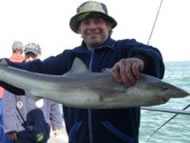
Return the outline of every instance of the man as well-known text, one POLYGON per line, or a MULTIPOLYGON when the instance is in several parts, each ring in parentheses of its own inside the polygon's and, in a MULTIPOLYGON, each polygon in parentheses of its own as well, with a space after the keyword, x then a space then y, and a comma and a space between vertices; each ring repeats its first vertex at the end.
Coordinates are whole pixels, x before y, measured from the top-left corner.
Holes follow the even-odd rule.
POLYGON ((13 45, 12 46, 12 56, 10 58, 11 61, 16 62, 23 62, 25 58, 23 55, 24 47, 23 43, 19 41, 14 41, 13 45))
MULTIPOLYGON (((50 132, 49 127, 52 126, 52 128, 55 134, 58 134, 59 132, 62 128, 62 115, 58 104, 52 101, 50 101, 46 99, 41 99, 36 101, 32 98, 27 96, 16 96, 12 94, 9 92, 5 91, 4 95, 3 104, 3 112, 4 130, 7 134, 9 138, 12 142, 27 143, 34 143, 36 138, 31 135, 27 134, 26 130, 27 130, 24 124, 29 123, 30 121, 31 125, 40 123, 39 124, 39 128, 43 128, 44 138, 49 138, 49 134, 50 132), (44 120, 41 119, 44 118, 44 120)), ((36 59, 39 59, 41 55, 41 49, 39 45, 34 43, 30 43, 25 46, 24 52, 25 54, 25 62, 30 62, 36 59)), ((47 141, 43 141, 43 143, 45 142, 47 141)), ((3 142, 1 143, 5 143, 7 142, 3 142)))
MULTIPOLYGON (((12 45, 12 54, 10 58, 11 61, 16 62, 23 62, 24 60, 23 52, 24 48, 24 46, 22 42, 20 41, 14 41, 12 45)), ((0 140, 2 143, 4 142, 8 143, 10 142, 7 137, 8 136, 4 134, 3 128, 2 113, 3 115, 2 110, 3 112, 2 107, 2 101, 4 90, 1 86, 0 88, 0 140)))
MULTIPOLYGON (((76 57, 80 58, 86 65, 91 72, 102 72, 106 69, 111 69, 113 77, 117 81, 127 85, 133 85, 139 78, 141 73, 145 73, 162 79, 164 72, 164 66, 161 55, 158 49, 152 47, 129 39, 116 41, 111 38, 112 29, 118 24, 115 19, 108 15, 106 6, 102 3, 94 1, 87 1, 79 6, 77 10, 77 14, 71 18, 70 23, 71 29, 82 36, 83 40, 81 45, 71 50, 66 50, 62 53, 54 57, 50 57, 43 61, 38 60, 25 65, 21 64, 17 64, 9 62, 9 65, 31 71, 49 74, 61 75, 69 71, 75 58, 76 57)), ((138 143, 140 120, 140 107, 120 109, 99 109, 93 110, 79 109, 63 106, 64 112, 64 117, 68 134, 70 143, 138 143)), ((17 89, 17 94, 23 93, 23 91, 17 89)))

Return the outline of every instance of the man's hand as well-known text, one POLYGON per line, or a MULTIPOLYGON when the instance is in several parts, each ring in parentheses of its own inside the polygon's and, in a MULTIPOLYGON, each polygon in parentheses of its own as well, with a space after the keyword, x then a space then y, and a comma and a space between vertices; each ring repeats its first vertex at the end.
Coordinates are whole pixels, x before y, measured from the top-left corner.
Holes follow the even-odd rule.
POLYGON ((10 132, 12 133, 8 133, 8 138, 11 140, 16 143, 17 141, 17 136, 16 132, 10 132))
POLYGON ((137 79, 139 79, 141 71, 142 72, 144 68, 144 61, 138 58, 129 58, 127 59, 122 59, 114 65, 111 71, 112 73, 112 75, 114 79, 127 85, 131 85, 136 83, 137 79))

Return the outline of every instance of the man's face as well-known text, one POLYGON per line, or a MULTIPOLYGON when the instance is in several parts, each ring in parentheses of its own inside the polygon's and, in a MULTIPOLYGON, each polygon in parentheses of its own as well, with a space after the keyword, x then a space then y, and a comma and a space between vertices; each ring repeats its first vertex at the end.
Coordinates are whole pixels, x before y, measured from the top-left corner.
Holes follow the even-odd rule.
POLYGON ((88 48, 97 48, 103 44, 108 37, 111 30, 111 26, 109 26, 109 25, 104 19, 100 18, 93 18, 93 17, 82 21, 79 26, 79 32, 81 35, 88 48))
POLYGON ((35 54, 31 52, 29 52, 25 54, 25 62, 29 62, 39 58, 38 55, 35 54))

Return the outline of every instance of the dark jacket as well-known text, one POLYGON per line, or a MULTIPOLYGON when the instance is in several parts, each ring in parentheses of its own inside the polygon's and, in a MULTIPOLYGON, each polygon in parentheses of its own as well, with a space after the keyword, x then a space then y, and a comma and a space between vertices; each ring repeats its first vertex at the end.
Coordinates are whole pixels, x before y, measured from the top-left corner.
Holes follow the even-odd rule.
MULTIPOLYGON (((160 52, 155 48, 139 43, 134 40, 123 40, 115 41, 109 38, 104 44, 101 48, 93 50, 88 50, 84 43, 72 50, 66 50, 62 53, 54 57, 50 57, 43 61, 37 60, 30 63, 23 64, 19 64, 9 63, 10 65, 31 71, 50 74, 61 75, 69 71, 72 65, 73 61, 75 57, 79 57, 86 65, 90 71, 95 72, 101 72, 108 68, 111 68, 117 62, 122 58, 139 57, 143 57, 146 61, 146 67, 144 73, 160 78, 162 78, 164 73, 164 66, 160 52)), ((67 107, 63 106, 66 125, 70 143, 138 143, 139 130, 140 122, 140 107, 135 108, 113 109, 99 109, 93 110, 79 109, 67 107)), ((13 90, 10 86, 6 86, 10 89, 15 92, 22 94, 22 90, 13 90)))

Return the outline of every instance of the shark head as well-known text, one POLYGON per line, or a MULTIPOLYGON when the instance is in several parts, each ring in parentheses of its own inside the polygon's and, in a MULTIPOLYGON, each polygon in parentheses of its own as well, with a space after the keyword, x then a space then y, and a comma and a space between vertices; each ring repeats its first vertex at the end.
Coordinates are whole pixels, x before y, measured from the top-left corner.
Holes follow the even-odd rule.
POLYGON ((163 81, 162 80, 162 84, 158 84, 158 87, 160 91, 163 95, 163 96, 167 96, 166 95, 170 97, 171 98, 179 98, 188 96, 190 94, 188 92, 182 89, 170 84, 163 81))
POLYGON ((141 79, 139 79, 143 81, 143 84, 140 85, 144 87, 140 87, 145 89, 143 90, 147 90, 151 94, 155 93, 153 94, 158 94, 158 95, 163 97, 163 99, 167 100, 169 98, 176 98, 185 97, 189 95, 190 94, 186 91, 171 84, 163 81, 154 77, 147 75, 143 75, 141 79))

